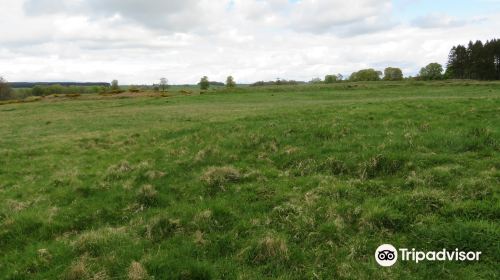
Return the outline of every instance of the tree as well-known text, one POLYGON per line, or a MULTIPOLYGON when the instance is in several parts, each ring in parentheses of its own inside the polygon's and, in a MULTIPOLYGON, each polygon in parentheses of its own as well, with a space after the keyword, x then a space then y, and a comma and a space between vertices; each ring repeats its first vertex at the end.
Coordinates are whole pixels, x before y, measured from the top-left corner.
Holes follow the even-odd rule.
POLYGON ((324 82, 327 84, 331 84, 336 82, 337 80, 337 76, 335 75, 326 75, 325 78, 324 82))
POLYGON ((210 84, 210 83, 207 76, 203 76, 205 77, 202 77, 199 83, 201 91, 202 90, 207 90, 209 88, 210 84))
POLYGON ((421 68, 419 75, 419 78, 423 80, 439 80, 443 78, 443 68, 441 64, 437 63, 431 63, 426 66, 427 67, 421 68))
POLYGON ((403 74, 401 69, 400 68, 388 67, 384 70, 384 80, 389 81, 399 81, 403 80, 403 74))
POLYGON ((337 81, 343 81, 344 78, 342 74, 338 73, 340 74, 337 74, 337 81))
POLYGON ((455 46, 450 50, 445 76, 446 78, 463 79, 494 80, 500 79, 500 44, 498 39, 488 40, 484 44, 479 40, 475 42, 470 41, 466 47, 461 45, 455 46))
POLYGON ((233 77, 232 76, 228 76, 226 80, 226 87, 228 88, 232 88, 236 87, 236 84, 233 77))
POLYGON ((357 72, 352 73, 349 79, 352 81, 379 81, 382 74, 382 72, 369 68, 371 69, 364 69, 357 72))
POLYGON ((161 78, 160 81, 160 87, 163 92, 165 92, 168 87, 169 87, 168 80, 165 78, 161 78))
POLYGON ((0 76, 0 100, 6 100, 12 98, 12 90, 10 87, 10 86, 4 78, 0 76))
POLYGON ((461 45, 452 48, 448 57, 447 69, 446 74, 448 78, 459 79, 464 79, 468 78, 466 74, 470 72, 468 68, 468 52, 466 47, 461 45))
POLYGON ((118 80, 113 80, 111 83, 111 90, 116 91, 120 89, 119 87, 118 80))

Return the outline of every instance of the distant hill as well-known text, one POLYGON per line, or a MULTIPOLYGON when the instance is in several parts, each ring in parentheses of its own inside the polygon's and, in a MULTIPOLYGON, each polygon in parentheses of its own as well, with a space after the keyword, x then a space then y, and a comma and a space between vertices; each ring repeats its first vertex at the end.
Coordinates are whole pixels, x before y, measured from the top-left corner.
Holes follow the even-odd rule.
POLYGON ((52 85, 71 86, 110 86, 110 83, 100 82, 91 83, 73 82, 13 82, 8 84, 13 88, 32 88, 37 85, 48 86, 52 85))

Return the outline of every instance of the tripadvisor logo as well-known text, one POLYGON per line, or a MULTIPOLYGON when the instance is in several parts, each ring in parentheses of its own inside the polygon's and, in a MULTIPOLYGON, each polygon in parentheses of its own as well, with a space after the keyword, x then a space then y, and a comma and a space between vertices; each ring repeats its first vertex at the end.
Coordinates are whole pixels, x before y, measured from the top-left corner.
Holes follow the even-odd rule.
POLYGON ((384 244, 380 246, 376 250, 375 254, 375 258, 378 264, 384 267, 389 267, 393 265, 397 262, 398 258, 398 253, 395 247, 389 244, 384 244))
POLYGON ((439 251, 418 251, 414 248, 410 250, 406 248, 400 248, 398 251, 393 245, 387 244, 383 244, 376 249, 375 254, 375 260, 380 266, 387 267, 393 266, 397 262, 399 257, 401 261, 412 261, 416 263, 423 261, 479 261, 482 252, 467 251, 460 251, 457 249, 450 251, 446 249, 443 249, 439 251))

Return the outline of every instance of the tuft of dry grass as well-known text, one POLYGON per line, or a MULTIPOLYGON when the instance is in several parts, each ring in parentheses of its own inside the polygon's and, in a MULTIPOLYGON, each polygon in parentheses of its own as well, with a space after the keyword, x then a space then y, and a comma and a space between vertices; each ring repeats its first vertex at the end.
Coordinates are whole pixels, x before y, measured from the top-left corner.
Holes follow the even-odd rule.
POLYGON ((125 233, 123 228, 103 228, 98 230, 93 230, 82 233, 72 244, 76 251, 82 254, 88 254, 91 256, 99 256, 105 253, 106 251, 112 243, 124 238, 125 233))
POLYGON ((261 239, 258 243, 255 249, 253 256, 253 262, 258 263, 262 263, 272 261, 286 261, 289 257, 288 252, 288 247, 284 239, 270 234, 261 239))
POLYGON ((204 239, 204 233, 198 230, 194 233, 194 240, 195 244, 201 245, 205 245, 207 242, 208 241, 204 239))
POLYGON ((154 170, 150 170, 146 172, 145 175, 149 180, 153 180, 161 178, 165 176, 165 173, 160 171, 154 170))
POLYGON ((149 279, 149 276, 146 270, 142 265, 141 263, 134 261, 133 261, 129 267, 128 272, 128 279, 131 280, 144 280, 149 279))
POLYGON ((225 166, 223 167, 210 167, 204 172, 200 178, 201 181, 208 187, 210 192, 213 193, 220 191, 225 191, 225 186, 230 183, 238 182, 243 178, 239 170, 231 166, 225 166))
POLYGON ((112 180, 121 179, 134 170, 134 167, 127 161, 123 161, 115 165, 110 166, 107 170, 106 175, 106 179, 108 180, 112 180))
POLYGON ((37 251, 38 255, 38 257, 41 261, 45 263, 49 263, 52 259, 52 256, 48 250, 49 249, 42 248, 37 251))
POLYGON ((80 258, 70 266, 69 270, 67 271, 65 279, 70 280, 75 280, 88 279, 89 274, 85 258, 80 258))

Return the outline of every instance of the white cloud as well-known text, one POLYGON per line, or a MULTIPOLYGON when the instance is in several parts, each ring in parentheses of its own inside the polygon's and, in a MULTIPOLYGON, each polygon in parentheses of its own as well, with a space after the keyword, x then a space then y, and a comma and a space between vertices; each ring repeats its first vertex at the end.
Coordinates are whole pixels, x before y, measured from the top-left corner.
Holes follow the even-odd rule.
POLYGON ((132 0, 13 0, 3 3, 0 12, 0 74, 12 81, 55 80, 92 81, 109 81, 116 78, 123 83, 152 83, 164 75, 173 83, 194 83, 204 74, 215 80, 224 80, 227 75, 234 75, 238 82, 247 82, 280 78, 304 80, 330 73, 348 74, 365 67, 399 66, 408 74, 413 74, 423 65, 435 61, 444 63, 451 46, 473 39, 489 39, 496 34, 496 27, 500 26, 500 16, 494 14, 481 16, 482 21, 469 21, 454 25, 455 18, 440 15, 407 22, 397 20, 390 0, 355 0, 349 1, 327 0, 303 0, 299 1, 279 0, 194 0, 172 1, 132 0))

